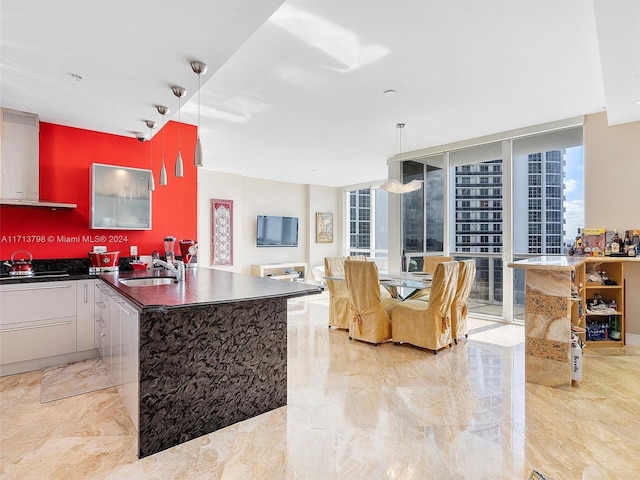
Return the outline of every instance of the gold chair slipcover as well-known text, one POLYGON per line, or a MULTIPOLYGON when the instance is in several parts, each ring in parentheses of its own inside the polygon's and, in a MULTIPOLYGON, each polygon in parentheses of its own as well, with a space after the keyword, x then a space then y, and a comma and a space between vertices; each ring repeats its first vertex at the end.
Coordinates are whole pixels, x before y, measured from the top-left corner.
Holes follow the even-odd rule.
MULTIPOLYGON (((433 274, 438 264, 449 261, 453 261, 455 257, 447 256, 425 256, 423 259, 423 272, 426 273, 433 274)), ((412 298, 418 300, 428 301, 431 289, 429 288, 425 288, 416 293, 412 298)))
MULTIPOLYGON (((349 295, 346 282, 342 280, 332 280, 327 278, 326 283, 330 294, 329 301, 329 327, 348 329, 351 317, 351 312, 349 295)), ((344 275, 344 257, 324 257, 325 275, 327 277, 344 275)))
POLYGON ((355 339, 376 344, 383 342, 391 338, 391 324, 389 314, 394 305, 398 304, 399 300, 392 298, 381 298, 377 266, 374 262, 368 262, 346 260, 344 265, 346 282, 351 302, 351 322, 349 328, 349 337, 355 339))
POLYGON ((454 298, 451 310, 452 332, 453 339, 457 344, 457 339, 468 334, 467 319, 468 310, 467 303, 475 280, 476 270, 476 264, 475 260, 465 260, 460 262, 456 294, 454 298))
MULTIPOLYGON (((384 285, 380 285, 380 294, 382 298, 392 298, 390 297, 397 298, 397 291, 393 288, 393 293, 388 290, 384 285)), ((367 257, 363 255, 357 255, 355 256, 347 256, 346 259, 356 261, 369 261, 367 257)))
POLYGON ((434 274, 436 269, 437 265, 443 262, 453 261, 455 257, 447 256, 425 256, 423 266, 423 272, 426 273, 434 274))
POLYGON ((393 338, 394 343, 409 343, 413 345, 437 351, 441 348, 452 343, 452 335, 450 315, 452 303, 456 292, 459 265, 456 261, 438 263, 434 272, 429 302, 418 300, 408 300, 395 306, 391 314, 393 338))

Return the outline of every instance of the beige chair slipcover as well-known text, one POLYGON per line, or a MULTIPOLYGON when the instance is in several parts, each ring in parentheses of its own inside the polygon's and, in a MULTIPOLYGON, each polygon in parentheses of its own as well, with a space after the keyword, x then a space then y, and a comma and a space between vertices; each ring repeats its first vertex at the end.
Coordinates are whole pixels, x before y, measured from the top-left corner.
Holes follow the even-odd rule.
POLYGON ((459 262, 458 284, 456 294, 454 298, 451 310, 452 334, 453 339, 457 344, 457 339, 463 336, 467 337, 468 332, 467 321, 468 308, 467 303, 475 280, 476 270, 476 264, 475 260, 465 260, 459 262))
POLYGON ((440 262, 434 272, 429 302, 418 300, 408 300, 395 306, 391 312, 393 338, 394 343, 407 343, 432 350, 436 353, 441 348, 452 343, 452 335, 450 315, 452 303, 456 292, 459 265, 456 261, 440 262))
MULTIPOLYGON (((341 328, 348 330, 351 317, 351 312, 349 294, 347 288, 346 282, 342 280, 332 280, 327 278, 326 283, 330 294, 329 301, 329 327, 341 328)), ((344 276, 344 257, 324 257, 325 272, 325 276, 329 277, 334 276, 344 276)))
MULTIPOLYGON (((397 290, 394 288, 392 289, 393 293, 388 290, 384 285, 380 285, 380 294, 382 298, 392 298, 390 297, 397 298, 397 290)), ((346 259, 356 261, 368 261, 367 257, 363 255, 358 255, 356 256, 347 256, 346 259)))
POLYGON ((438 264, 444 262, 448 261, 452 261, 455 259, 450 256, 425 256, 423 262, 423 272, 433 274, 438 264))
POLYGON ((381 298, 377 266, 374 262, 351 261, 347 260, 344 265, 346 282, 351 302, 351 322, 349 328, 349 338, 376 344, 391 339, 391 324, 389 314, 394 305, 398 304, 399 300, 392 298, 381 298))
MULTIPOLYGON (((450 256, 425 256, 423 259, 423 272, 426 273, 432 274, 435 272, 436 266, 440 263, 448 261, 452 261, 455 259, 450 256)), ((430 288, 422 289, 413 296, 412 299, 419 300, 428 301, 430 293, 430 288)))

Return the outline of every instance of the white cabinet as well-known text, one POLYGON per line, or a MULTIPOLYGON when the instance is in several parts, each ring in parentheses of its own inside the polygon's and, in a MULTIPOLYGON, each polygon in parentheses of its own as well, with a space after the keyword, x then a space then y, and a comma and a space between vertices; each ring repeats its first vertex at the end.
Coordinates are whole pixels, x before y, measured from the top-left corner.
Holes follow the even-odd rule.
POLYGON ((108 346, 106 350, 109 356, 108 361, 108 366, 111 378, 115 385, 120 385, 121 381, 121 317, 122 309, 119 304, 125 302, 121 297, 114 292, 109 295, 111 304, 110 309, 110 331, 107 340, 108 346))
POLYGON ((117 304, 124 301, 118 294, 104 284, 100 283, 96 285, 95 312, 95 327, 97 332, 96 336, 97 348, 105 366, 111 378, 116 385, 120 382, 120 309, 117 304))
POLYGON ((29 360, 76 352, 76 285, 74 281, 56 281, 58 282, 25 283, 0 286, 0 364, 4 365, 29 360))
POLYGON ((111 379, 115 384, 132 419, 137 429, 138 423, 138 391, 139 311, 123 297, 106 285, 98 280, 95 291, 95 311, 96 345, 111 379))
POLYGON ((137 384, 138 362, 138 327, 139 315, 138 311, 128 300, 106 285, 101 282, 97 282, 95 292, 95 317, 96 335, 96 346, 111 377, 117 386, 135 381, 137 384))
POLYGON ((83 351, 95 348, 95 330, 94 326, 95 320, 95 315, 94 311, 95 303, 94 298, 95 280, 91 279, 81 280, 76 282, 76 306, 77 326, 76 345, 77 351, 83 351))
POLYGON ((138 377, 139 339, 138 335, 139 329, 139 312, 126 302, 118 302, 120 330, 120 356, 119 360, 120 372, 120 380, 117 384, 118 390, 125 405, 134 423, 137 430, 138 428, 138 377))
POLYGON ((97 348, 100 356, 104 361, 106 357, 110 357, 110 350, 108 356, 106 351, 107 345, 107 329, 110 335, 111 324, 110 315, 110 308, 111 304, 109 294, 109 288, 105 285, 99 282, 95 286, 95 325, 95 348, 97 348))
POLYGON ((277 264, 251 265, 251 275, 289 281, 304 281, 306 277, 306 273, 307 267, 306 263, 281 263, 277 264))

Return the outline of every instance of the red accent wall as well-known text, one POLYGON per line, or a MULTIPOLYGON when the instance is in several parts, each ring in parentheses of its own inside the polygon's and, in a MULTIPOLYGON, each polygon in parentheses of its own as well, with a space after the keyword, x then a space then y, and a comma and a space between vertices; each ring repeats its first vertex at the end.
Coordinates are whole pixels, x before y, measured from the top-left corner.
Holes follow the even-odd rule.
MULTIPOLYGON (((92 163, 150 169, 150 142, 141 143, 133 136, 125 137, 41 122, 40 127, 40 200, 78 204, 74 210, 5 206, 0 206, 0 259, 8 259, 15 250, 27 249, 37 259, 84 258, 94 245, 106 245, 109 251, 120 250, 120 256, 129 256, 129 246, 136 245, 140 255, 149 255, 154 249, 163 252, 163 238, 170 234, 179 239, 197 239, 197 172, 193 162, 197 131, 195 126, 170 122, 164 126, 165 162, 168 174, 168 186, 159 186, 159 178, 162 156, 162 130, 156 133, 151 143, 153 150, 153 171, 157 187, 152 196, 152 230, 141 231, 127 230, 90 230, 90 172, 92 163), (176 178, 173 174, 177 152, 179 125, 181 149, 184 165, 184 177, 176 178), (90 241, 97 237, 106 236, 106 241, 90 241)), ((176 245, 176 255, 180 251, 176 245)))

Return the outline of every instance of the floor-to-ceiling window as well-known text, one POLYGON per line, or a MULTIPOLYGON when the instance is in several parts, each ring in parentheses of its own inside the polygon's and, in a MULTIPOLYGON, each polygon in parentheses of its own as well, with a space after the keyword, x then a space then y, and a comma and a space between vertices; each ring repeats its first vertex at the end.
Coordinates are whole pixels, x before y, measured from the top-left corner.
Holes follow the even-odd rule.
POLYGON ((476 261, 476 278, 470 301, 470 310, 478 314, 493 316, 502 316, 503 294, 503 247, 505 240, 503 234, 504 210, 503 190, 504 176, 502 153, 502 142, 493 142, 482 145, 450 152, 449 157, 449 171, 450 193, 449 198, 450 254, 457 259, 472 259, 476 261))
MULTIPOLYGON (((518 260, 537 255, 566 255, 578 228, 584 227, 583 156, 583 142, 582 127, 577 127, 515 139, 512 146, 513 158, 512 180, 513 190, 513 258, 518 260)), ((513 276, 513 319, 524 320, 524 270, 514 270, 510 271, 513 276)))
POLYGON ((403 183, 407 183, 415 179, 423 182, 422 189, 402 195, 402 249, 404 254, 411 255, 412 269, 422 270, 422 256, 427 254, 442 253, 444 246, 444 214, 445 210, 444 195, 444 184, 443 155, 436 155, 420 159, 420 161, 407 161, 402 163, 402 177, 403 183))
MULTIPOLYGON (((495 135, 493 141, 478 139, 465 142, 470 147, 432 147, 434 152, 402 163, 402 182, 406 183, 415 179, 423 181, 422 189, 401 196, 401 219, 389 219, 390 225, 400 225, 402 233, 400 248, 408 255, 412 255, 413 269, 422 270, 421 256, 442 253, 453 255, 457 259, 474 259, 477 264, 476 282, 471 294, 469 309, 472 313, 511 320, 523 320, 524 270, 506 268, 509 262, 537 255, 564 255, 576 232, 584 225, 582 131, 582 125, 547 128, 533 128, 511 134, 495 135)), ((379 257, 388 253, 386 222, 374 212, 387 211, 387 193, 377 189, 347 191, 350 223, 350 254, 362 254, 379 257), (385 243, 378 243, 379 234, 385 243)))
POLYGON ((362 255, 374 258, 388 258, 388 193, 378 188, 362 188, 345 192, 348 208, 348 248, 347 255, 362 255))

